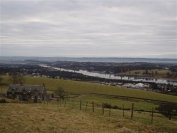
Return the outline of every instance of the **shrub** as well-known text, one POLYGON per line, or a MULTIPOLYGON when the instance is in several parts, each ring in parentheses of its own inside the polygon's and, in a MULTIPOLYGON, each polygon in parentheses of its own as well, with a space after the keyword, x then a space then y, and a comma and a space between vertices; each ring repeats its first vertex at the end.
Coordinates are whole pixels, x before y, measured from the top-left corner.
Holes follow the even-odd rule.
POLYGON ((116 105, 112 106, 111 105, 107 103, 103 103, 102 106, 104 108, 110 108, 114 109, 118 109, 120 108, 116 105))
POLYGON ((115 105, 111 107, 114 109, 118 109, 118 107, 119 106, 115 105))
POLYGON ((102 106, 104 108, 111 108, 111 105, 107 103, 103 103, 102 106))
POLYGON ((4 99, 2 99, 1 98, 0 103, 6 103, 8 102, 4 99))
POLYGON ((164 104, 158 105, 160 106, 155 109, 157 110, 163 115, 169 118, 169 120, 171 120, 171 116, 174 115, 176 115, 177 113, 177 103, 168 103, 170 102, 164 104))

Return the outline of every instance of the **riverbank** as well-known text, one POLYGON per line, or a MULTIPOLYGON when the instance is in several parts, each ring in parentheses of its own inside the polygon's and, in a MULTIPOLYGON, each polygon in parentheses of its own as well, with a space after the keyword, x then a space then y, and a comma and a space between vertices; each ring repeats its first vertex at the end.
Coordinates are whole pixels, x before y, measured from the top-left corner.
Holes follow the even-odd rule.
MULTIPOLYGON (((96 72, 92 72, 84 70, 74 70, 61 68, 50 66, 45 65, 41 65, 42 67, 46 67, 52 69, 50 70, 65 71, 70 72, 77 73, 89 76, 101 78, 115 80, 129 81, 133 81, 137 82, 135 81, 144 82, 154 83, 161 84, 170 84, 176 86, 177 86, 177 80, 173 80, 161 79, 160 77, 160 79, 156 77, 147 77, 147 78, 142 76, 140 77, 139 75, 133 76, 135 77, 130 76, 126 76, 120 75, 122 76, 117 76, 113 74, 105 74, 96 72)), ((146 76, 145 74, 144 76, 146 76)))

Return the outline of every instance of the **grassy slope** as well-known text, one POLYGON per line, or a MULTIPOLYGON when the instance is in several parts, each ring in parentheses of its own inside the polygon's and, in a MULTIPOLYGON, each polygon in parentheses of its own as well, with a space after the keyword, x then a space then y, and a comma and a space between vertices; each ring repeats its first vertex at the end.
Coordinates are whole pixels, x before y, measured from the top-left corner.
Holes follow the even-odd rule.
MULTIPOLYGON (((124 118, 121 116, 122 112, 117 110, 116 116, 111 116, 101 115, 96 109, 95 113, 80 111, 76 109, 72 109, 67 107, 66 108, 57 106, 54 104, 49 103, 48 105, 44 104, 17 104, 9 103, 7 104, 0 104, 0 114, 1 112, 0 119, 1 122, 0 127, 0 131, 4 133, 14 132, 21 133, 27 132, 34 133, 62 133, 88 133, 92 132, 97 133, 108 133, 112 132, 129 133, 137 133, 135 132, 144 133, 153 132, 157 133, 168 132, 173 132, 177 131, 177 125, 176 121, 172 120, 171 121, 166 118, 162 117, 159 115, 154 114, 154 124, 150 125, 150 120, 149 113, 145 114, 134 114, 134 119, 130 119, 130 117, 124 118)), ((124 114, 130 116, 129 111, 124 114)), ((105 113, 109 113, 106 110, 105 113)))
POLYGON ((90 104, 93 101, 101 107, 102 103, 107 103, 113 105, 111 106, 115 106, 115 105, 122 108, 123 104, 124 106, 124 108, 131 108, 132 106, 132 102, 134 103, 134 109, 137 110, 137 109, 140 110, 151 111, 153 107, 155 109, 158 105, 151 103, 142 101, 129 101, 128 99, 128 102, 125 98, 124 100, 122 99, 111 98, 98 96, 92 96, 88 95, 90 96, 84 96, 81 98, 82 102, 85 102, 86 104, 87 100, 90 104))
MULTIPOLYGON (((173 102, 177 102, 177 97, 158 93, 151 92, 138 90, 124 88, 120 88, 116 87, 103 85, 90 83, 84 82, 73 81, 67 80, 54 79, 46 78, 42 78, 26 77, 26 84, 42 85, 44 82, 46 85, 46 87, 49 92, 51 92, 56 89, 60 86, 64 88, 66 91, 79 94, 97 93, 101 94, 116 95, 129 96, 133 97, 146 98, 160 100, 168 101, 173 102)), ((3 83, 4 82, 8 84, 9 84, 8 77, 4 77, 3 83)), ((3 91, 7 89, 8 86, 6 86, 4 90, 3 88, 3 91)))

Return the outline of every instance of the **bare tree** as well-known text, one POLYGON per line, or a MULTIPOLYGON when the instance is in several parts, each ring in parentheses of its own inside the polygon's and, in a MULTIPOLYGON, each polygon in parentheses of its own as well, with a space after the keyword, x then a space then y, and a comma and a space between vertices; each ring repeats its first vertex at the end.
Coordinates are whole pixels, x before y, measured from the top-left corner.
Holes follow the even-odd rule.
POLYGON ((65 97, 66 95, 67 97, 67 91, 66 93, 62 87, 58 87, 54 92, 55 95, 58 96, 59 99, 64 99, 65 97))
POLYGON ((0 76, 0 81, 1 93, 2 95, 2 83, 3 77, 0 76))
POLYGON ((0 76, 0 84, 2 84, 3 77, 0 76))
POLYGON ((24 83, 25 81, 25 79, 23 75, 13 70, 10 72, 10 80, 13 84, 24 83))

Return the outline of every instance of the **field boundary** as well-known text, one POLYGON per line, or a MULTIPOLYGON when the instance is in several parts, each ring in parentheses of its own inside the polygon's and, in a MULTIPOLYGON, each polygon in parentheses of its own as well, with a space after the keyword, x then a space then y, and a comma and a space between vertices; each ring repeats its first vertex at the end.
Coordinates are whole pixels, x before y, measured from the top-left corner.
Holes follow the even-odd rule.
MULTIPOLYGON (((144 98, 132 97, 128 96, 116 95, 112 95, 102 94, 94 93, 90 93, 92 94, 100 96, 108 96, 109 98, 109 96, 113 98, 117 98, 128 99, 134 99, 143 100, 147 102, 153 102, 164 103, 168 103, 166 102, 170 103, 167 101, 157 100, 154 99, 144 98)), ((177 103, 177 102, 170 102, 171 103, 177 103)))

